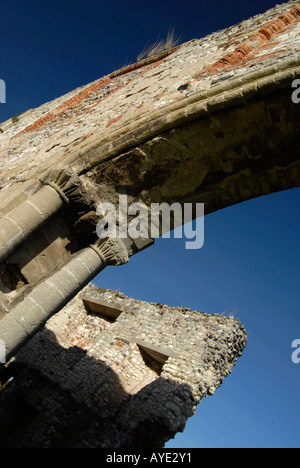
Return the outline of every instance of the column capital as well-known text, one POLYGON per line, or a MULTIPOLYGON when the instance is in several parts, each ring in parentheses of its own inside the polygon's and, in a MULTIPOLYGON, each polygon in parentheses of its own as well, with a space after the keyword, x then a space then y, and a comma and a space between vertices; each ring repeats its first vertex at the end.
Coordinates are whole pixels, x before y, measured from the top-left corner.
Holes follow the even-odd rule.
POLYGON ((105 238, 107 239, 100 239, 94 244, 89 246, 95 250, 102 260, 107 265, 111 265, 118 266, 129 262, 129 257, 128 252, 126 248, 121 239, 105 238))
POLYGON ((63 200, 67 203, 78 203, 83 204, 89 206, 93 205, 93 201, 88 194, 82 182, 77 174, 73 170, 70 166, 62 166, 50 169, 40 176, 38 179, 41 183, 45 185, 49 185, 57 191, 63 200))

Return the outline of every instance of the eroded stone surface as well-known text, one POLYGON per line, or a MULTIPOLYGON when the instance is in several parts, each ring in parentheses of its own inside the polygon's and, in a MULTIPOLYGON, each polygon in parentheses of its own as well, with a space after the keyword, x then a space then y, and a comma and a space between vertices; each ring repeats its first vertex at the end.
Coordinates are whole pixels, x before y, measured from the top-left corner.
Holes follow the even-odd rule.
MULTIPOLYGON (((159 55, 120 70, 10 120, 0 125, 0 238, 6 242, 0 243, 0 340, 2 322, 8 326, 33 292, 45 290, 55 272, 62 273, 67 262, 96 242, 97 205, 104 200, 118 206, 119 194, 128 194, 128 202, 143 202, 149 207, 152 202, 205 203, 205 214, 252 198, 300 186, 299 136, 300 106, 292 102, 292 81, 300 76, 300 5, 293 0, 230 28, 187 43, 159 55), (47 216, 41 194, 47 192, 57 199, 47 216), (59 174, 71 174, 72 185, 62 183, 59 174), (29 213, 35 212, 37 223, 29 223, 29 213), (18 207, 23 222, 13 218, 18 207)), ((96 446, 114 447, 143 445, 160 446, 182 428, 202 397, 213 392, 231 370, 245 343, 245 333, 240 324, 232 319, 138 302, 108 291, 96 292, 90 287, 87 293, 99 295, 107 302, 120 302, 126 308, 115 321, 87 311, 78 296, 49 322, 20 352, 14 366, 15 382, 2 393, 1 434, 2 445, 23 446, 96 446)), ((151 239, 134 243, 126 239, 129 255, 153 244, 151 239)), ((64 287, 63 281, 52 290, 53 304, 65 298, 59 287, 64 287)), ((47 293, 39 295, 39 304, 35 304, 41 314, 49 305, 47 293)), ((74 270, 67 273, 83 288, 86 278, 74 270)), ((17 345, 23 327, 19 323, 13 333, 17 345)), ((92 276, 95 272, 91 266, 79 264, 92 276)))
POLYGON ((286 67, 299 66, 299 29, 300 9, 298 1, 291 1, 286 4, 279 5, 271 10, 225 30, 217 32, 202 39, 195 39, 175 49, 173 53, 162 59, 158 59, 137 69, 130 67, 72 91, 68 94, 25 113, 1 125, 2 132, 0 136, 2 165, 1 186, 6 187, 19 180, 30 177, 31 169, 37 171, 46 164, 51 165, 54 161, 66 159, 70 153, 75 153, 77 158, 85 152, 91 140, 100 138, 101 142, 111 138, 111 132, 131 124, 131 131, 143 121, 149 120, 153 112, 163 109, 163 114, 170 114, 170 105, 182 106, 187 98, 199 100, 199 95, 210 97, 219 86, 226 93, 237 79, 246 88, 248 83, 254 81, 253 74, 258 73, 266 76, 286 67), (21 174, 19 168, 21 160, 23 169, 21 174))
POLYGON ((10 366, 15 379, 0 396, 0 408, 2 412, 0 426, 0 446, 52 447, 159 447, 184 428, 187 420, 194 412, 201 399, 215 392, 232 369, 247 344, 247 334, 240 322, 234 318, 206 314, 181 307, 176 308, 134 300, 119 292, 98 289, 90 284, 64 308, 47 322, 45 329, 40 332, 18 353, 16 361, 10 366), (24 424, 21 434, 14 434, 21 419, 16 416, 18 422, 8 419, 13 404, 17 409, 23 405, 32 416, 24 424), (120 311, 118 318, 113 319, 98 311, 89 309, 83 299, 103 303, 120 311))

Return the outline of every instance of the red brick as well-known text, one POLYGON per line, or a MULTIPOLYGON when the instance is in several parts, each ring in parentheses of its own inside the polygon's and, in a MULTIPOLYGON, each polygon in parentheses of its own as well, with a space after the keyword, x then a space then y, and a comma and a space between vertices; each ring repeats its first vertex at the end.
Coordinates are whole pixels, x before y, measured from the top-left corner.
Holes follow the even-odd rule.
POLYGON ((106 128, 108 128, 108 127, 122 118, 122 115, 119 116, 111 120, 106 124, 106 128))
MULTIPOLYGON (((285 31, 290 24, 300 20, 300 4, 297 4, 293 9, 282 15, 273 21, 267 23, 263 26, 246 41, 244 42, 231 53, 226 55, 221 59, 210 66, 205 68, 202 72, 195 74, 193 78, 198 78, 205 73, 209 73, 213 75, 227 66, 231 66, 231 67, 239 65, 244 59, 249 58, 249 54, 256 48, 264 46, 268 42, 276 35, 285 31)), ((272 46, 279 43, 272 42, 272 46)))

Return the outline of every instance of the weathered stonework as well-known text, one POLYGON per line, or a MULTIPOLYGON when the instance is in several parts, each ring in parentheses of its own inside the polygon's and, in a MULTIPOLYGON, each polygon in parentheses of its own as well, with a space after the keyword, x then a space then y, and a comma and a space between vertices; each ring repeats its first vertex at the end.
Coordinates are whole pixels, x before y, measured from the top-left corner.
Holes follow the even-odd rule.
MULTIPOLYGON (((39 342, 50 333, 41 329, 54 323, 63 308, 107 265, 127 262, 130 257, 153 244, 153 239, 124 239, 111 250, 109 245, 99 244, 96 232, 97 207, 100 202, 111 202, 117 209, 120 195, 126 194, 129 202, 143 202, 148 207, 153 203, 204 203, 206 214, 252 198, 300 186, 299 134, 300 130, 300 106, 292 101, 292 81, 300 76, 300 3, 292 0, 244 22, 201 39, 196 39, 120 70, 0 124, 0 339, 7 343, 7 358, 17 355, 15 367, 23 352, 42 353, 39 342)), ((67 419, 60 419, 65 429, 74 422, 63 408, 69 399, 60 381, 59 367, 66 369, 60 360, 71 359, 78 351, 89 363, 88 352, 98 362, 90 348, 77 350, 70 344, 56 345, 51 364, 59 363, 51 379, 44 368, 37 371, 39 359, 27 358, 29 380, 44 388, 48 397, 38 403, 55 418, 51 405, 67 419)), ((137 404, 146 392, 160 381, 174 387, 177 376, 162 380, 161 375, 178 356, 170 355, 158 379, 148 367, 138 382, 139 390, 131 400, 137 404)), ((118 427, 109 426, 105 414, 112 410, 109 402, 102 410, 103 444, 119 446, 133 443, 129 436, 116 434, 126 420, 118 421, 118 427)), ((95 417, 87 445, 95 443, 98 412, 80 396, 79 400, 71 400, 88 426, 95 417)), ((193 405, 179 411, 176 425, 166 413, 161 422, 162 432, 171 435, 182 426, 193 405)), ((80 444, 70 435, 63 440, 55 429, 45 428, 45 441, 34 439, 37 444, 60 443, 80 444)), ((130 394, 129 381, 121 372, 114 372, 119 395, 130 394)), ((214 371, 204 382, 198 382, 205 394, 221 380, 214 371)), ((129 353, 140 352, 141 345, 122 335, 127 341, 123 348, 129 353)), ((193 378, 183 378, 195 403, 201 397, 194 388, 193 378)), ((120 324, 126 328, 126 314, 122 313, 112 330, 120 324)), ((117 359, 105 362, 109 374, 117 359)), ((18 444, 29 444, 28 439, 20 436, 18 444)), ((139 423, 135 421, 131 434, 140 429, 139 423)), ((166 344, 171 345, 172 341, 166 329, 166 344)), ((136 373, 142 360, 136 355, 136 373)), ((155 433, 151 433, 150 443, 156 444, 155 433)), ((222 356, 228 356, 230 348, 222 350, 222 356)), ((38 424, 47 424, 37 417, 37 431, 38 424)), ((204 375, 205 363, 199 360, 204 375)), ((161 435, 159 444, 167 437, 161 435)), ((26 385, 20 376, 21 387, 26 385)), ((58 330, 58 340, 63 340, 58 330)))
POLYGON ((117 292, 98 289, 90 284, 57 314, 48 321, 45 329, 39 332, 17 355, 17 361, 7 368, 16 378, 0 396, 0 447, 8 447, 132 447, 162 447, 166 441, 184 429, 187 419, 192 415, 202 398, 213 394, 230 372, 246 345, 247 335, 241 324, 234 318, 205 314, 180 307, 176 308, 137 301, 117 292), (22 405, 31 416, 24 422, 20 416, 22 405), (22 431, 18 436, 18 428, 22 422, 22 431))

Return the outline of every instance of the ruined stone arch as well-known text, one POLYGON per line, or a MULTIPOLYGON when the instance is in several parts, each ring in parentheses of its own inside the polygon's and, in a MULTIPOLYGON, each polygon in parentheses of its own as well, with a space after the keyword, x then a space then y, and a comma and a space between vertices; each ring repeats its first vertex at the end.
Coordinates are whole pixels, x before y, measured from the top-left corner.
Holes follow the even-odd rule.
MULTIPOLYGON (((37 336, 51 317, 64 312, 65 308, 91 280, 108 265, 120 265, 129 261, 130 257, 153 244, 153 239, 117 239, 99 240, 96 234, 97 207, 100 202, 109 202, 118 207, 119 195, 126 194, 131 202, 141 202, 150 207, 151 203, 204 203, 206 214, 261 196, 300 186, 299 135, 300 105, 292 99, 294 82, 300 75, 299 41, 300 7, 298 1, 290 1, 252 19, 199 40, 193 40, 113 73, 1 124, 0 223, 0 339, 5 341, 8 358, 14 357, 33 337, 37 336)), ((208 382, 202 388, 204 394, 220 384, 208 382)))

